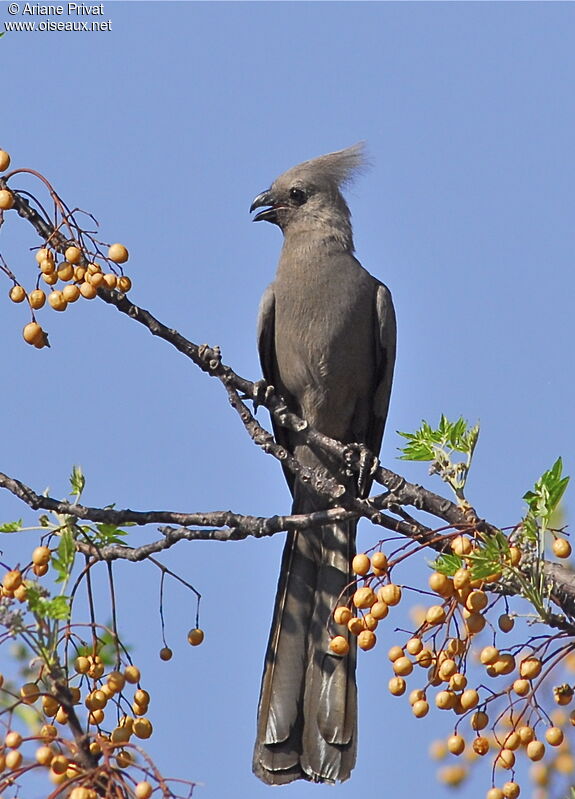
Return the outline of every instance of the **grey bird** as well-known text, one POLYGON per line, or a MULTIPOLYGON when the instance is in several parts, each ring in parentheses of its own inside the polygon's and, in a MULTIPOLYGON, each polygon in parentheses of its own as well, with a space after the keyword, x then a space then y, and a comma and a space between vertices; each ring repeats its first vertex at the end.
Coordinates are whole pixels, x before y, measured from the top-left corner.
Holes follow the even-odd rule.
MULTIPOLYGON (((344 443, 358 442, 378 454, 387 416, 395 358, 396 336, 395 314, 389 290, 363 268, 354 255, 350 212, 341 190, 364 163, 362 144, 301 163, 278 177, 269 189, 256 196, 250 210, 264 208, 253 217, 278 225, 285 237, 275 279, 262 296, 258 321, 258 346, 264 378, 283 396, 289 408, 319 431, 344 443)), ((288 533, 285 545, 261 688, 253 766, 254 773, 267 784, 283 784, 300 778, 328 784, 348 779, 355 763, 357 745, 356 648, 353 640, 347 657, 330 654, 329 645, 333 629, 331 613, 352 582, 351 562, 355 554, 356 520, 288 533)), ((274 423, 275 438, 307 467, 330 466, 328 459, 298 439, 298 435, 274 423)), ((331 503, 285 471, 293 499, 293 513, 307 513, 328 508, 331 503)), ((340 476, 357 496, 367 496, 371 480, 356 481, 340 476)))

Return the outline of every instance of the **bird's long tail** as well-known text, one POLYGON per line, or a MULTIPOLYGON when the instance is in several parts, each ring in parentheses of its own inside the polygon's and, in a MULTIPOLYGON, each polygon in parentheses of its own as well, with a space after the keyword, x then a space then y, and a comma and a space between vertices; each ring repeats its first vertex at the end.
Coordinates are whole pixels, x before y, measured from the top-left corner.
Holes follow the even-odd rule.
MULTIPOLYGON (((272 624, 264 668, 258 714, 258 723, 253 765, 254 773, 267 784, 283 784, 299 778, 328 783, 347 780, 355 763, 357 739, 357 707, 355 673, 356 649, 353 640, 348 656, 340 657, 329 653, 330 629, 333 635, 333 623, 328 630, 329 618, 338 599, 351 580, 350 566, 355 550, 356 521, 329 524, 321 528, 289 533, 284 550, 272 624)), ((294 512, 310 511, 308 503, 295 500, 294 512), (308 507, 295 509, 298 504, 308 507)))

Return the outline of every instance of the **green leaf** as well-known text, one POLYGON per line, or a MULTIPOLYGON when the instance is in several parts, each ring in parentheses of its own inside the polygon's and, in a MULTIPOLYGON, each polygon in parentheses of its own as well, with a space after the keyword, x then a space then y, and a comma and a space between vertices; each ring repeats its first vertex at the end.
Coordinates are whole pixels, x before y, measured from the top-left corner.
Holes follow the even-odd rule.
POLYGON ((88 526, 82 526, 82 531, 87 541, 95 547, 103 547, 112 544, 119 544, 123 543, 122 537, 127 535, 126 531, 119 528, 112 524, 101 523, 103 524, 96 524, 94 529, 88 526))
POLYGON ((446 416, 442 413, 437 429, 433 429, 427 421, 423 420, 420 429, 414 433, 410 433, 398 431, 399 435, 407 439, 408 443, 401 449, 402 453, 401 459, 412 460, 434 460, 440 450, 448 449, 472 455, 478 439, 479 431, 479 424, 469 427, 465 419, 461 417, 454 422, 449 421, 446 416))
POLYGON ((10 533, 12 532, 16 532, 20 531, 23 527, 23 520, 22 519, 12 522, 8 522, 0 525, 0 532, 10 533))
POLYGON ((41 594, 39 587, 32 584, 28 584, 27 597, 28 606, 31 611, 39 617, 43 619, 48 618, 59 620, 69 620, 71 613, 71 605, 69 597, 62 595, 51 598, 47 598, 41 594))
POLYGON ((85 485, 85 478, 82 471, 81 467, 75 464, 72 468, 72 472, 69 478, 70 483, 72 490, 70 495, 75 495, 79 497, 82 493, 84 489, 85 485))
POLYGON ((436 560, 429 563, 430 567, 436 571, 447 576, 453 576, 459 569, 463 567, 464 563, 463 559, 459 555, 443 553, 436 560))
POLYGON ((506 538, 500 533, 495 536, 490 537, 483 546, 479 545, 469 556, 471 568, 471 575, 472 579, 485 579, 497 573, 501 573, 509 552, 509 546, 506 538))
POLYGON ((529 511, 526 517, 532 516, 532 523, 536 524, 535 520, 539 520, 544 531, 549 525, 550 519, 557 508, 569 483, 569 476, 562 476, 563 460, 559 457, 550 469, 543 473, 531 491, 527 491, 523 497, 528 506, 529 511))
POLYGON ((60 536, 60 540, 56 555, 52 557, 52 566, 57 572, 56 582, 66 582, 70 577, 73 567, 76 553, 74 537, 71 528, 64 528, 60 536))

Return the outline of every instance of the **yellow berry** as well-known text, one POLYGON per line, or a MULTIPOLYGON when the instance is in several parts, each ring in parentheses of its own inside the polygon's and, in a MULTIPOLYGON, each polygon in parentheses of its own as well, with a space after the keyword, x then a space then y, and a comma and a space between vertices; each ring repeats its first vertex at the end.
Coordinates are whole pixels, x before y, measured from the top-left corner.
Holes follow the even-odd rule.
POLYGON ((529 693, 530 689, 530 684, 528 680, 524 679, 516 679, 513 684, 513 691, 519 696, 525 696, 529 693))
POLYGON ((412 709, 413 714, 417 718, 421 718, 427 715, 429 711, 429 705, 427 701, 423 700, 418 700, 413 704, 412 709))
POLYGON ((485 665, 490 665, 497 661, 499 657, 499 651, 496 647, 492 646, 486 646, 481 650, 480 657, 480 662, 485 665))
POLYGON ((421 689, 415 689, 410 692, 409 697, 409 702, 412 707, 417 701, 426 700, 426 695, 425 690, 421 689))
POLYGON ((502 790, 498 788, 492 788, 487 792, 486 797, 486 799, 504 799, 504 795, 502 790))
POLYGON ((36 750, 35 755, 36 760, 40 765, 49 766, 54 755, 54 753, 50 747, 44 745, 40 747, 36 750))
POLYGON ((17 284, 12 287, 9 293, 10 299, 15 303, 19 303, 23 301, 26 297, 26 291, 22 286, 17 284))
POLYGON ((39 735, 42 739, 46 741, 50 741, 56 738, 58 734, 56 728, 51 724, 46 724, 41 727, 39 735))
POLYGON ((390 679, 388 683, 388 689, 390 693, 394 696, 399 696, 404 694, 406 689, 406 681, 402 678, 397 676, 390 679))
POLYGON ((453 583, 447 576, 438 572, 433 572, 429 578, 428 583, 431 590, 445 598, 448 598, 452 596, 454 588, 453 583))
POLYGON ((435 698, 435 702, 436 706, 440 709, 450 710, 454 708, 456 703, 456 695, 452 691, 448 690, 444 690, 437 693, 435 698))
POLYGON ((353 604, 358 608, 364 609, 369 608, 377 601, 376 595, 372 589, 368 587, 363 587, 356 590, 353 595, 353 604))
POLYGON ((116 759, 116 763, 118 767, 122 768, 126 768, 130 766, 133 762, 133 757, 130 752, 126 751, 127 750, 122 750, 117 754, 116 759))
POLYGON ((449 752, 455 755, 461 755, 465 748, 465 741, 463 737, 458 734, 450 736, 447 742, 447 745, 449 752))
POLYGON ((74 277, 74 267, 70 262, 64 261, 59 265, 57 272, 59 280, 66 282, 70 280, 74 277))
POLYGON ((395 606, 401 601, 402 593, 401 587, 393 583, 389 583, 378 589, 377 596, 378 600, 389 606, 395 606))
POLYGON ((445 621, 446 615, 444 608, 440 605, 433 605, 427 609, 425 618, 427 623, 431 625, 436 625, 441 624, 445 621))
POLYGON ((89 299, 94 299, 97 295, 97 290, 92 284, 87 282, 83 282, 80 286, 80 293, 84 298, 89 299))
POLYGON ((522 555, 522 551, 518 547, 512 546, 509 550, 509 562, 511 566, 516 567, 520 564, 521 559, 522 555))
POLYGON ((496 675, 497 676, 510 674, 514 670, 516 665, 514 657, 510 653, 506 653, 499 656, 498 660, 496 660, 492 667, 496 675))
POLYGON ((46 273, 42 274, 42 278, 44 282, 48 285, 54 285, 58 282, 58 277, 56 272, 52 272, 50 273, 46 273))
POLYGON ((396 675, 404 677, 410 674, 413 670, 413 665, 411 661, 407 657, 403 656, 394 661, 393 665, 393 669, 396 675))
POLYGON ((560 538, 555 538, 552 545, 552 549, 555 556, 559 558, 566 558, 570 557, 572 549, 570 543, 566 539, 560 538))
POLYGON ((55 717, 56 722, 63 725, 68 723, 68 714, 62 706, 58 710, 55 717))
POLYGON ((431 650, 424 648, 416 655, 416 659, 419 666, 423 668, 428 668, 432 664, 434 660, 434 656, 431 650))
POLYGON ((53 291, 48 297, 48 302, 53 309, 57 311, 63 311, 67 308, 67 303, 63 296, 62 291, 53 291))
POLYGON ((0 171, 6 171, 10 164, 10 155, 4 150, 0 149, 0 171))
POLYGON ((453 674, 455 674, 457 670, 457 666, 454 660, 446 657, 440 665, 438 674, 441 679, 442 680, 447 682, 453 674))
POLYGON ((358 636, 358 647, 365 651, 369 651, 375 646, 376 642, 376 636, 374 632, 368 629, 367 629, 360 632, 358 636))
POLYGON ((151 722, 146 718, 136 718, 133 723, 133 732, 135 736, 141 739, 147 739, 152 735, 153 729, 151 722))
POLYGON ((378 551, 373 554, 371 558, 371 563, 373 568, 379 570, 379 572, 385 572, 387 568, 388 564, 388 559, 384 552, 378 551))
POLYGON ((55 755, 51 762, 51 767, 52 771, 56 774, 64 774, 68 768, 69 764, 68 758, 63 755, 55 755))
POLYGON ((22 736, 19 732, 15 731, 10 731, 6 734, 4 743, 6 747, 10 748, 15 749, 19 748, 22 742, 22 736))
POLYGON ((520 793, 520 786, 516 783, 511 781, 507 781, 502 787, 503 795, 506 799, 517 799, 520 793))
POLYGON ((32 704, 38 699, 40 695, 40 691, 36 683, 30 682, 23 684, 20 689, 20 695, 23 701, 27 704, 32 704))
POLYGON ((477 755, 482 756, 486 755, 488 753, 490 746, 489 741, 486 737, 480 736, 475 738, 472 745, 472 749, 477 755))
POLYGON ((501 614, 498 620, 498 625, 501 631, 505 633, 510 632, 514 625, 514 620, 507 614, 501 614))
POLYGON ((88 718, 89 724, 94 725, 99 725, 103 722, 105 715, 103 709, 97 709, 89 712, 88 718))
POLYGON ((504 747, 499 753, 496 759, 496 765, 506 769, 510 769, 514 767, 515 763, 515 755, 513 751, 504 747))
POLYGON ((354 573, 360 576, 363 576, 369 572, 370 566, 370 560, 368 556, 363 553, 355 555, 352 561, 352 569, 354 573))
POLYGON ((466 625, 467 629, 471 635, 476 634, 480 632, 484 629, 486 622, 485 617, 480 613, 475 612, 471 612, 466 621, 466 625))
POLYGON ((51 552, 49 548, 45 546, 38 546, 33 550, 32 555, 32 563, 36 564, 41 565, 49 563, 51 556, 51 552))
POLYGON ((364 617, 364 621, 365 629, 374 632, 378 625, 378 621, 371 613, 367 613, 364 617))
POLYGON ((378 600, 375 604, 371 607, 370 612, 373 617, 378 620, 382 620, 388 615, 389 609, 387 604, 378 600))
POLYGON ((469 587, 471 580, 471 576, 469 570, 465 568, 461 568, 457 570, 453 577, 453 584, 456 589, 461 589, 469 587))
POLYGON ((449 680, 449 687, 453 690, 457 691, 461 691, 465 689, 467 685, 467 680, 466 676, 457 672, 451 676, 449 680))
POLYGON ((341 656, 346 655, 349 651, 349 645, 348 641, 345 637, 340 635, 335 637, 331 639, 329 646, 330 650, 334 653, 341 656))
POLYGON ((473 544, 469 538, 461 535, 459 535, 452 539, 450 546, 455 555, 464 556, 470 554, 473 548, 473 544))
POLYGON ((100 272, 96 272, 92 274, 88 273, 85 277, 87 283, 88 281, 94 288, 98 288, 100 286, 104 284, 104 275, 100 272))
POLYGON ((484 711, 478 711, 472 715, 471 720, 471 726, 474 731, 480 731, 486 728, 489 722, 489 717, 484 711))
POLYGON ((363 618, 357 617, 352 617, 349 621, 347 625, 349 631, 354 635, 359 635, 366 627, 363 618))
POLYGON ((12 750, 7 752, 5 756, 5 765, 8 770, 16 770, 21 766, 23 758, 22 753, 18 750, 12 750))
POLYGON ((132 286, 132 282, 130 278, 126 276, 121 276, 118 278, 117 287, 122 292, 126 293, 130 290, 132 286))
POLYGON ((563 742, 564 738, 564 733, 559 727, 555 726, 550 726, 545 732, 545 736, 548 743, 552 746, 559 746, 563 742))
POLYGON ((203 642, 204 638, 204 631, 198 628, 194 628, 189 631, 188 636, 188 642, 193 646, 199 645, 203 642))
POLYGON ((2 583, 3 587, 8 591, 13 591, 17 589, 22 583, 22 573, 18 570, 11 570, 6 573, 3 578, 2 583))
POLYGON ((115 744, 120 744, 127 743, 130 739, 133 730, 125 726, 118 726, 112 730, 110 737, 111 742, 115 744))
POLYGON ((540 740, 534 739, 527 744, 526 752, 528 757, 533 761, 538 761, 542 759, 545 753, 545 746, 540 740))
POLYGON ((464 691, 461 695, 460 699, 461 705, 464 711, 467 711, 477 706, 479 702, 479 697, 478 692, 474 689, 469 689, 464 691))
POLYGON ((89 671, 90 667, 90 662, 88 658, 84 656, 79 656, 75 661, 74 665, 76 672, 81 674, 85 674, 89 671))
POLYGON ((128 260, 129 256, 128 250, 124 245, 119 243, 115 243, 110 246, 108 252, 108 258, 113 261, 117 263, 124 263, 128 260))
POLYGON ((28 296, 28 300, 31 307, 35 310, 37 310, 43 307, 45 303, 46 297, 45 293, 40 289, 34 289, 28 296))
POLYGON ((535 657, 528 657, 520 662, 519 671, 521 677, 527 679, 534 679, 541 673, 542 667, 542 661, 535 657))
POLYGON ((137 799, 149 799, 152 793, 152 787, 149 782, 145 781, 140 781, 135 787, 134 792, 137 799))
POLYGON ((81 295, 80 293, 80 289, 77 285, 71 284, 66 286, 62 289, 62 293, 64 300, 68 303, 72 303, 78 300, 81 295))
POLYGON ((488 603, 488 598, 486 593, 481 590, 473 590, 468 596, 465 603, 468 610, 474 612, 479 612, 485 609, 488 603))
POLYGON ((388 653, 388 657, 389 661, 393 663, 395 661, 400 658, 404 656, 404 652, 401 646, 395 645, 389 649, 388 653))
POLYGON ((11 209, 14 205, 14 195, 8 190, 4 189, 0 191, 0 210, 7 210, 11 209))
POLYGON ((64 256, 67 262, 71 264, 77 264, 80 260, 82 256, 82 251, 78 247, 74 246, 70 246, 66 248, 64 256))
POLYGON ((420 638, 416 637, 412 637, 407 643, 405 648, 410 655, 416 655, 423 650, 423 644, 420 638))

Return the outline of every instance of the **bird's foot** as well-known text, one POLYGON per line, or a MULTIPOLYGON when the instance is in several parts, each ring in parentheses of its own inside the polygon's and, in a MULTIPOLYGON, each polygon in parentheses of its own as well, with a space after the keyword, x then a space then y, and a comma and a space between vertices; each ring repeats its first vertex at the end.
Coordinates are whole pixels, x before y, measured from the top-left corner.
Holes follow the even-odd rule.
POLYGON ((262 405, 265 406, 270 396, 275 390, 274 386, 270 385, 263 379, 254 382, 253 394, 251 398, 253 403, 254 413, 257 413, 258 408, 262 405))
POLYGON ((348 473, 351 475, 355 473, 356 475, 359 496, 364 496, 379 465, 379 460, 363 443, 354 443, 347 445, 344 456, 348 473))

